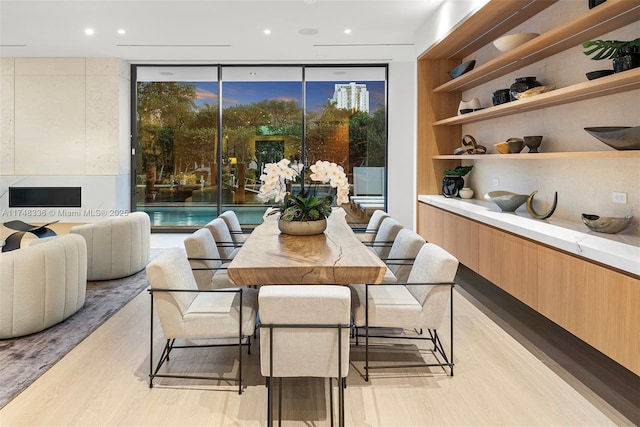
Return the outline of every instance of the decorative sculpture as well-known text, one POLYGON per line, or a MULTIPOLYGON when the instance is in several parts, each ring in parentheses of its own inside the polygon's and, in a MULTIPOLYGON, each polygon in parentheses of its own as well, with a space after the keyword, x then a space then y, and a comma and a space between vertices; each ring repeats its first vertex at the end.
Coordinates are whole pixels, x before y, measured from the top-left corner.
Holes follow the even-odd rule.
POLYGON ((546 219, 550 217, 554 212, 557 206, 557 193, 555 191, 554 200, 550 209, 544 214, 540 214, 536 212, 533 206, 533 200, 535 195, 538 191, 536 190, 530 194, 528 198, 526 203, 526 207, 528 212, 533 218, 538 219, 546 219))

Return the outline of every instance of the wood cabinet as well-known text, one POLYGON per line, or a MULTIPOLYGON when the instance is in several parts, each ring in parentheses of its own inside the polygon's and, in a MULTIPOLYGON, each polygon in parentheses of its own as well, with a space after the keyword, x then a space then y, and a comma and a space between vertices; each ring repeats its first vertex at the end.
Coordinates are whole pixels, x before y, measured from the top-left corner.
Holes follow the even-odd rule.
POLYGON ((474 271, 478 271, 478 236, 479 224, 472 220, 454 214, 450 214, 440 209, 425 204, 419 203, 419 213, 420 222, 418 225, 418 233, 422 235, 427 241, 446 248, 452 254, 463 264, 474 271))
POLYGON ((419 215, 418 232, 428 241, 438 244, 460 259, 461 263, 477 273, 630 370, 640 375, 640 334, 638 330, 638 314, 640 310, 640 279, 545 245, 424 203, 419 203, 419 215))

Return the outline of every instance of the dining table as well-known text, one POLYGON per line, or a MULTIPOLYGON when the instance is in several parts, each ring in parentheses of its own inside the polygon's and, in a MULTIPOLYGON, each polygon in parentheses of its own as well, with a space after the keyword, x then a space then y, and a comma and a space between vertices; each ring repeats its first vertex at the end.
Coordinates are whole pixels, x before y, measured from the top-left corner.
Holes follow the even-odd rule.
POLYGON ((372 251, 359 240, 347 222, 344 208, 334 208, 327 219, 327 229, 319 235, 301 236, 282 234, 278 227, 279 213, 265 216, 264 222, 255 228, 228 266, 227 271, 230 278, 237 286, 286 284, 299 285, 329 284, 344 285, 362 283, 376 284, 381 282, 386 272, 385 263, 372 251))

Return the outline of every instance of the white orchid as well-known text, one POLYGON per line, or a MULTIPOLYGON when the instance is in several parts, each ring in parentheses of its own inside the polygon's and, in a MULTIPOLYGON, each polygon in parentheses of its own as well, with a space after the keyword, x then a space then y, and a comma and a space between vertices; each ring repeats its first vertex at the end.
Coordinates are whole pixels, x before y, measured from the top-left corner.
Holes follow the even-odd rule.
MULTIPOLYGON (((293 164, 287 159, 283 159, 276 163, 270 163, 266 164, 260 177, 262 183, 258 197, 261 201, 266 202, 273 200, 277 203, 284 202, 287 198, 287 183, 296 182, 303 169, 303 164, 293 164)), ((309 176, 310 180, 319 183, 328 183, 331 187, 336 189, 336 204, 340 205, 349 202, 349 184, 343 168, 335 163, 320 160, 310 166, 311 173, 309 176)), ((331 198, 329 196, 327 204, 328 213, 331 211, 329 206, 331 198)))

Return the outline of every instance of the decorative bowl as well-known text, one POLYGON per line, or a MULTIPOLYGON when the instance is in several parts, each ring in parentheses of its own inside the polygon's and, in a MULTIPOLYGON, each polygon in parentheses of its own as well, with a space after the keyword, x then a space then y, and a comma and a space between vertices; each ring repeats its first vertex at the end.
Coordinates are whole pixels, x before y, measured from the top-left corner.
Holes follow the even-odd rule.
POLYGON ((514 96, 517 100, 527 98, 551 91, 556 89, 555 85, 545 85, 541 86, 538 86, 519 93, 514 93, 514 96))
POLYGON ((476 61, 474 60, 469 60, 459 65, 447 73, 454 79, 471 70, 474 68, 476 61))
POLYGON ((497 39, 493 42, 494 46, 500 51, 504 53, 509 51, 531 40, 540 35, 537 33, 516 33, 503 36, 497 39))
POLYGON ((510 138, 506 141, 509 147, 509 152, 512 153, 519 153, 524 147, 524 142, 522 138, 510 138))
POLYGON ((630 224, 633 217, 630 215, 623 217, 602 217, 595 215, 582 213, 582 221, 590 230, 603 233, 614 234, 621 232, 630 224))
POLYGON ((538 148, 541 144, 543 137, 544 136, 524 136, 523 138, 525 146, 529 147, 529 152, 532 153, 538 153, 538 148))
POLYGON ((610 75, 614 74, 614 70, 596 70, 598 71, 594 71, 586 73, 586 76, 588 80, 592 80, 610 75))
POLYGON ((518 194, 506 191, 492 191, 485 194, 484 198, 493 202, 504 212, 514 212, 515 210, 526 202, 529 196, 528 195, 518 194))
POLYGON ((584 128, 588 133, 609 146, 617 150, 636 150, 640 149, 640 126, 632 127, 627 127, 619 126, 617 127, 590 127, 584 128))
POLYGON ((510 153, 509 146, 508 142, 499 142, 501 143, 494 144, 494 146, 499 153, 504 154, 508 154, 510 153))

